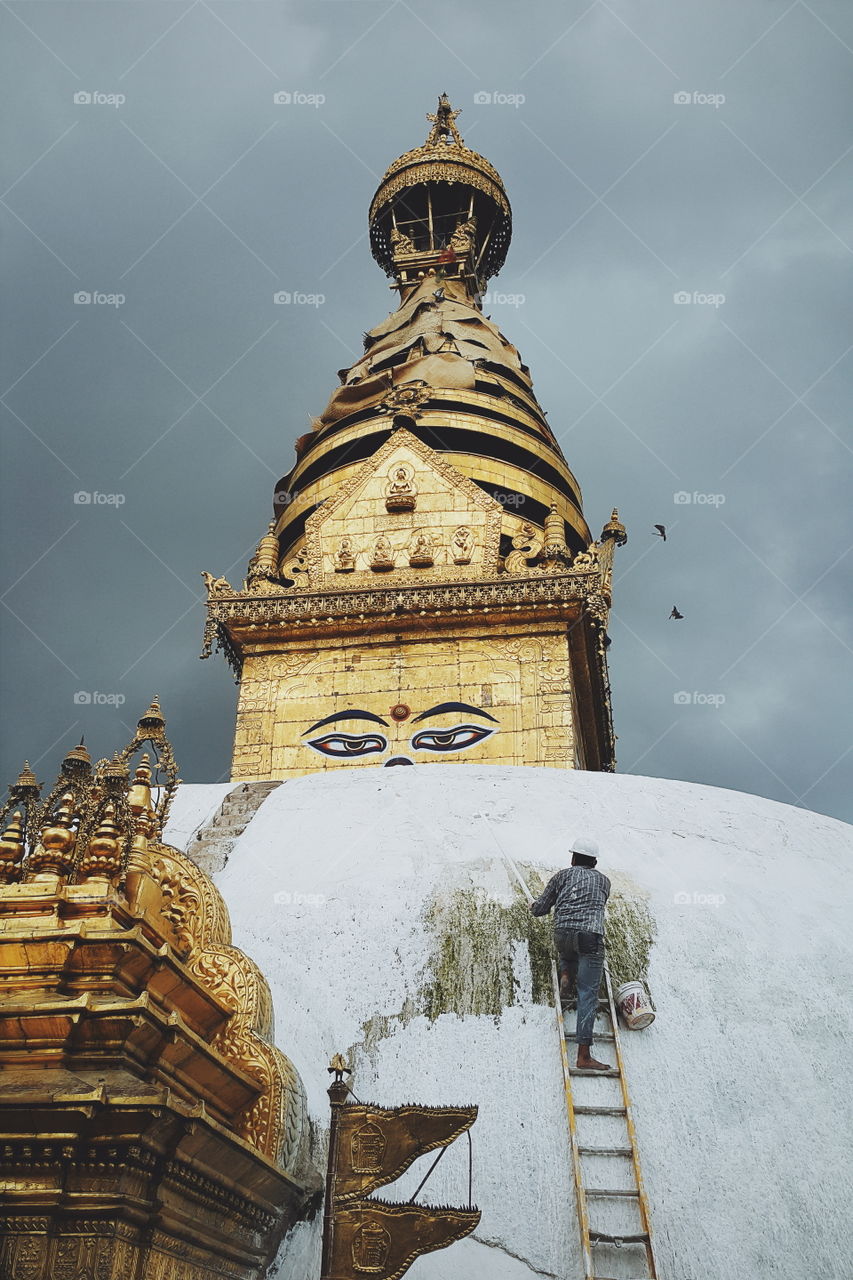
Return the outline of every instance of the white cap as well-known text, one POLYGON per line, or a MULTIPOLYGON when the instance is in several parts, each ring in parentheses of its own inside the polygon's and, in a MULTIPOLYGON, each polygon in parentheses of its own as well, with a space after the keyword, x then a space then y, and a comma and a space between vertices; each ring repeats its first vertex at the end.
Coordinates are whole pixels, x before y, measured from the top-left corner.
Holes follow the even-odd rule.
POLYGON ((596 841, 589 838, 579 837, 574 840, 571 848, 571 852, 594 858, 597 858, 599 854, 599 848, 596 841))

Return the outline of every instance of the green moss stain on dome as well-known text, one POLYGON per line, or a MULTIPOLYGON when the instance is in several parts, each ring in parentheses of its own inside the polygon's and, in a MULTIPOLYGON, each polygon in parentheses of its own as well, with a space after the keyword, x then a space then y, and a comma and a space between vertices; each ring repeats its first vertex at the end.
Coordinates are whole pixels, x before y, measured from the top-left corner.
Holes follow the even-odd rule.
MULTIPOLYGON (((525 974, 519 972, 526 959, 529 969, 529 996, 535 1004, 548 1004, 552 998, 551 962, 552 949, 551 930, 530 914, 528 904, 519 887, 512 889, 512 898, 493 896, 478 888, 464 888, 435 895, 424 916, 433 942, 423 996, 423 1011, 432 1021, 441 1014, 453 1012, 462 1016, 484 1014, 498 1017, 506 1006, 522 1003, 525 974)), ((533 872, 537 886, 540 878, 533 872)))
MULTIPOLYGON (((643 981, 648 991, 648 973, 651 950, 656 934, 656 926, 645 895, 641 889, 623 877, 619 877, 613 884, 605 918, 605 937, 607 961, 614 991, 626 981, 643 981)), ((655 1007, 651 992, 649 992, 651 1003, 655 1007)))
MULTIPOLYGON (((443 1014, 500 1017, 506 1007, 526 1004, 553 1005, 552 963, 554 956, 552 915, 541 918, 532 917, 527 899, 516 883, 500 894, 491 894, 469 880, 468 884, 436 891, 422 914, 429 941, 422 986, 411 992, 400 1012, 376 1015, 362 1024, 362 1040, 349 1051, 360 1049, 372 1056, 379 1043, 421 1015, 433 1022, 443 1014)), ((657 930, 643 890, 625 877, 615 876, 606 916, 607 959, 614 989, 626 981, 641 980, 647 984, 650 953, 657 930)), ((518 866, 532 894, 540 894, 550 875, 528 865, 518 866)))

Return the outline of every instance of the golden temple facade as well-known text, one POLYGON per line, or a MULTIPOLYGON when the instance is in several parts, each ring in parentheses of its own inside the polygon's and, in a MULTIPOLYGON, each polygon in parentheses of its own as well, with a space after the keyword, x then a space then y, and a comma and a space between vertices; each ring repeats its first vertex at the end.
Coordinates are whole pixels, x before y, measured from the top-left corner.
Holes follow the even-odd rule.
POLYGON ((528 368, 514 346, 482 310, 485 288, 504 262, 512 229, 510 207, 500 176, 489 162, 463 144, 451 105, 442 94, 426 143, 395 160, 383 177, 369 209, 372 252, 399 295, 399 308, 364 336, 364 355, 346 370, 312 432, 296 441, 297 463, 277 487, 273 521, 258 547, 241 590, 209 573, 205 657, 215 644, 224 650, 241 681, 232 769, 234 780, 276 780, 341 766, 461 761, 611 770, 614 758, 606 653, 614 548, 627 538, 615 510, 597 542, 589 535, 579 486, 535 397, 528 368))
POLYGON ((93 765, 83 744, 68 753, 56 784, 42 800, 36 778, 26 765, 0 812, 4 828, 0 847, 0 1277, 12 1280, 255 1280, 266 1270, 286 1229, 303 1216, 320 1183, 309 1167, 304 1091, 294 1065, 274 1046, 271 991, 256 965, 232 944, 228 911, 212 880, 183 853, 163 842, 163 826, 179 779, 156 698, 124 752, 93 765))

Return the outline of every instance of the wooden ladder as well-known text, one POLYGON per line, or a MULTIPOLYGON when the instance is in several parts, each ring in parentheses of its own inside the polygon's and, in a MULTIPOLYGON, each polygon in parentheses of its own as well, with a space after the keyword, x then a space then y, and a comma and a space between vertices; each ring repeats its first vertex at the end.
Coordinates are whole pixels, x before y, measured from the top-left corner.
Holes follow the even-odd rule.
POLYGON ((594 1039, 612 1051, 617 1064, 607 1072, 578 1070, 569 1055, 576 1045, 575 1034, 567 1032, 560 997, 556 962, 553 967, 554 993, 569 1127, 577 1210, 584 1266, 584 1280, 617 1280, 611 1272, 618 1271, 618 1280, 658 1280, 647 1199, 645 1194, 609 971, 605 964, 606 999, 598 999, 594 1039), (619 1172, 601 1181, 601 1166, 619 1172), (575 1101, 575 1083, 585 1102, 575 1101), (595 1225, 590 1216, 606 1219, 595 1225), (609 1216, 603 1212, 608 1205, 612 1208, 609 1216), (599 1031, 599 1020, 605 1021, 605 1027, 599 1031), (616 1261, 616 1267, 608 1267, 607 1263, 616 1261), (610 1081, 619 1081, 616 1090, 610 1081))

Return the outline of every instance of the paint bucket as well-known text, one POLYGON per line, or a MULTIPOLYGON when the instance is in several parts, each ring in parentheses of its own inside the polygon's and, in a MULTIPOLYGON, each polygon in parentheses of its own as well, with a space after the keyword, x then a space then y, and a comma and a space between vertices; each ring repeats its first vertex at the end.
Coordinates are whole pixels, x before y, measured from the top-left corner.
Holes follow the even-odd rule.
POLYGON ((638 1030, 646 1027, 655 1019, 655 1013, 651 1007, 643 984, 638 981, 632 981, 619 986, 615 993, 615 1003, 629 1029, 638 1030))

